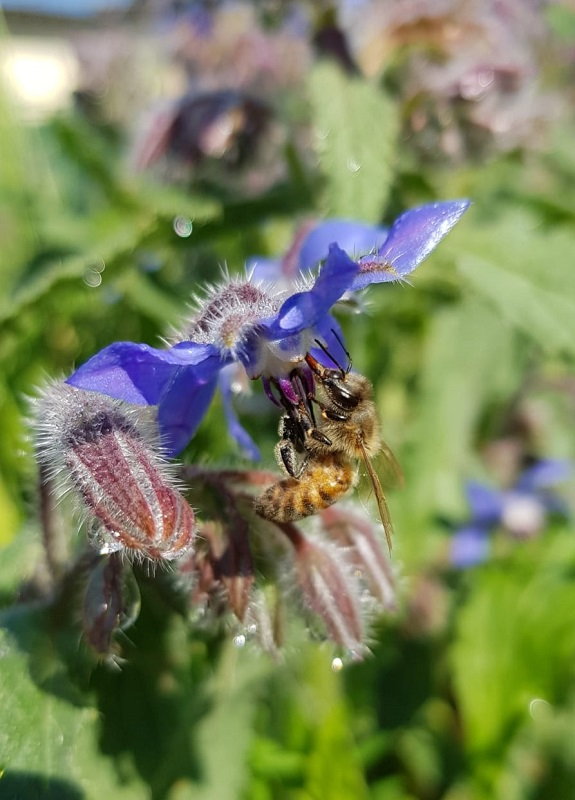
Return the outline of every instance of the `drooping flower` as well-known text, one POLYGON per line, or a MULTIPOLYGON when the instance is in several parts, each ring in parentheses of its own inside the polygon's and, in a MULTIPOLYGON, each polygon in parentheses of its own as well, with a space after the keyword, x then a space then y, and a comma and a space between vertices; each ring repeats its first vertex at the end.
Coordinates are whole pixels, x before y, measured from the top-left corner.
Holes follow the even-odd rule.
POLYGON ((124 551, 136 557, 154 560, 174 560, 190 552, 195 536, 194 512, 174 484, 170 468, 162 457, 153 421, 145 418, 146 409, 129 407, 123 402, 102 394, 90 393, 63 383, 57 383, 47 387, 36 402, 34 423, 37 458, 57 491, 62 495, 72 492, 91 524, 90 534, 100 553, 124 551))
POLYGON ((451 561, 455 566, 463 568, 472 566, 482 562, 488 557, 490 546, 490 534, 499 526, 514 538, 530 538, 538 534, 544 527, 550 513, 566 514, 566 508, 561 499, 549 489, 568 478, 572 470, 570 462, 550 459, 540 461, 522 472, 514 486, 506 490, 501 490, 473 482, 467 484, 467 496, 471 512, 470 521, 456 530, 451 543, 451 561))
POLYGON ((344 358, 339 327, 332 315, 332 308, 347 294, 377 283, 400 280, 413 271, 456 223, 469 206, 468 200, 427 204, 406 212, 397 219, 376 251, 354 260, 335 242, 329 246, 327 257, 315 277, 299 272, 289 287, 285 282, 266 283, 251 274, 244 278, 231 278, 209 291, 185 326, 176 343, 166 350, 129 342, 118 342, 106 347, 77 370, 67 381, 72 386, 104 394, 131 404, 157 406, 157 417, 164 448, 169 455, 176 455, 189 441, 207 410, 223 369, 232 364, 240 364, 251 379, 261 378, 271 399, 270 380, 290 402, 290 375, 296 367, 302 367, 305 355, 321 340, 336 358, 344 358))

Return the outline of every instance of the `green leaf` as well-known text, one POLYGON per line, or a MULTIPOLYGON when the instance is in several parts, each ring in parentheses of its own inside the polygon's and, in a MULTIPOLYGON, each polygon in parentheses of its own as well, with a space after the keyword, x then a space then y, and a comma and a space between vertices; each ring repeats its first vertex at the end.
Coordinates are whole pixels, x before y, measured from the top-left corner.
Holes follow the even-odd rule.
POLYGON ((465 512, 463 493, 465 476, 470 474, 474 461, 473 442, 479 417, 488 402, 505 396, 516 387, 518 365, 513 331, 481 301, 471 297, 459 304, 436 314, 430 322, 421 377, 421 387, 414 414, 414 424, 411 434, 412 447, 410 460, 405 465, 407 469, 406 489, 397 493, 398 511, 405 518, 397 522, 407 549, 411 545, 420 557, 425 550, 420 534, 422 523, 429 515, 441 513, 457 517, 465 512), (408 541, 410 530, 418 537, 408 541))
POLYGON ((527 214, 508 214, 495 224, 474 229, 467 226, 465 237, 457 231, 449 244, 456 247, 456 262, 460 272, 470 286, 487 299, 499 316, 531 338, 546 352, 575 354, 575 271, 572 267, 572 255, 575 250, 575 236, 569 229, 543 230, 538 228, 534 219, 527 214))
MULTIPOLYGON (((47 798, 66 800, 98 800, 106 796, 126 800, 138 800, 146 795, 146 789, 132 770, 129 782, 120 780, 113 761, 100 754, 98 749, 99 715, 95 708, 71 703, 61 695, 44 690, 37 681, 38 672, 51 669, 52 655, 44 648, 43 652, 35 650, 34 659, 29 659, 17 646, 11 634, 0 628, 0 649, 2 664, 0 672, 0 781, 0 795, 4 797, 47 798)), ((43 618, 41 611, 25 610, 18 624, 29 628, 29 637, 37 636, 42 626, 43 618)))
POLYGON ((113 268, 116 261, 128 258, 138 246, 142 244, 156 229, 158 222, 157 216, 142 212, 125 212, 121 215, 103 215, 92 222, 90 229, 90 239, 86 243, 84 252, 80 255, 71 256, 50 262, 39 272, 26 281, 12 297, 4 298, 5 305, 0 306, 0 323, 18 315, 23 308, 39 299, 53 288, 59 282, 72 280, 80 281, 94 265, 105 264, 107 269, 113 268), (95 233, 100 229, 106 233, 97 239, 95 233))
POLYGON ((315 68, 310 78, 310 88, 316 152, 325 181, 321 210, 328 216, 348 217, 374 222, 380 221, 393 177, 393 164, 398 125, 397 112, 393 103, 378 86, 360 78, 348 76, 334 64, 325 62, 315 68))
POLYGON ((532 715, 531 701, 541 699, 553 705, 564 702, 575 682, 575 628, 573 621, 575 590, 572 573, 575 562, 575 545, 572 532, 565 530, 558 534, 546 534, 540 540, 519 545, 513 559, 503 564, 492 564, 470 574, 469 598, 459 612, 456 640, 452 652, 454 685, 463 720, 464 734, 469 750, 479 756, 489 758, 511 741, 513 733, 523 724, 529 723, 532 715))

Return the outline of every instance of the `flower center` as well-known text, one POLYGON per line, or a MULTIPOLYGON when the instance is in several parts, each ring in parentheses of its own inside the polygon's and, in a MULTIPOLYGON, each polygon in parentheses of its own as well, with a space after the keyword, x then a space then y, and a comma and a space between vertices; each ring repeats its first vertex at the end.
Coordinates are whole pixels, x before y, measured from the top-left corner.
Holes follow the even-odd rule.
POLYGON ((545 523, 545 511, 540 501, 535 498, 525 494, 514 493, 509 496, 504 505, 502 516, 502 525, 513 535, 521 538, 534 536, 541 530, 545 523))

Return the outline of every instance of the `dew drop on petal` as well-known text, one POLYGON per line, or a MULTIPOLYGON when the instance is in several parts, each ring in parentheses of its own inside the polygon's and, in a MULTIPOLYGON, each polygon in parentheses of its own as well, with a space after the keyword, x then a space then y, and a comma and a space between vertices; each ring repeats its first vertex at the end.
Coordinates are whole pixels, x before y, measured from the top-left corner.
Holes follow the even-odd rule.
POLYGON ((190 218, 182 216, 176 216, 173 221, 173 228, 176 235, 182 238, 188 238, 192 234, 193 228, 193 222, 190 218))
POLYGON ((233 645, 237 648, 239 649, 244 647, 246 643, 246 636, 243 634, 239 634, 233 637, 233 645))

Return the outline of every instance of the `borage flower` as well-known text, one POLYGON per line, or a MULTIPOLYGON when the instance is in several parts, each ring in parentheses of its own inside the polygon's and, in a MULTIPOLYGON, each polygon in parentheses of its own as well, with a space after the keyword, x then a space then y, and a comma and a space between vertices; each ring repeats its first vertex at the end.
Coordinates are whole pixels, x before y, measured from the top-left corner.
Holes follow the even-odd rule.
MULTIPOLYGON (((402 280, 428 255, 466 211, 470 201, 458 200, 424 205, 406 212, 397 219, 376 251, 354 260, 336 243, 330 244, 326 259, 315 277, 299 272, 292 283, 264 281, 252 274, 244 278, 230 278, 208 291, 185 326, 177 342, 165 350, 130 342, 119 342, 106 347, 82 366, 67 381, 76 387, 105 394, 132 404, 157 406, 158 422, 164 448, 168 455, 175 455, 184 448, 196 430, 210 403, 222 371, 233 363, 241 365, 250 379, 262 378, 268 396, 276 403, 271 384, 279 391, 282 402, 298 402, 290 378, 295 368, 305 371, 304 357, 319 339, 335 357, 344 360, 341 332, 331 313, 333 306, 346 295, 376 283, 402 280)), ((240 441, 247 436, 237 422, 231 430, 240 441)), ((317 351, 317 358, 325 363, 326 356, 317 351)), ((311 375, 304 375, 304 380, 312 381, 311 375)))
POLYGON ((544 527, 550 513, 567 514, 565 503, 549 489, 567 479, 572 471, 570 462, 550 459, 540 461, 522 472, 514 486, 507 490, 500 490, 470 481, 466 488, 471 514, 470 520, 456 531, 451 543, 451 562, 456 566, 462 568, 473 566, 486 560, 489 554, 491 533, 499 527, 514 538, 522 539, 536 536, 544 527))

